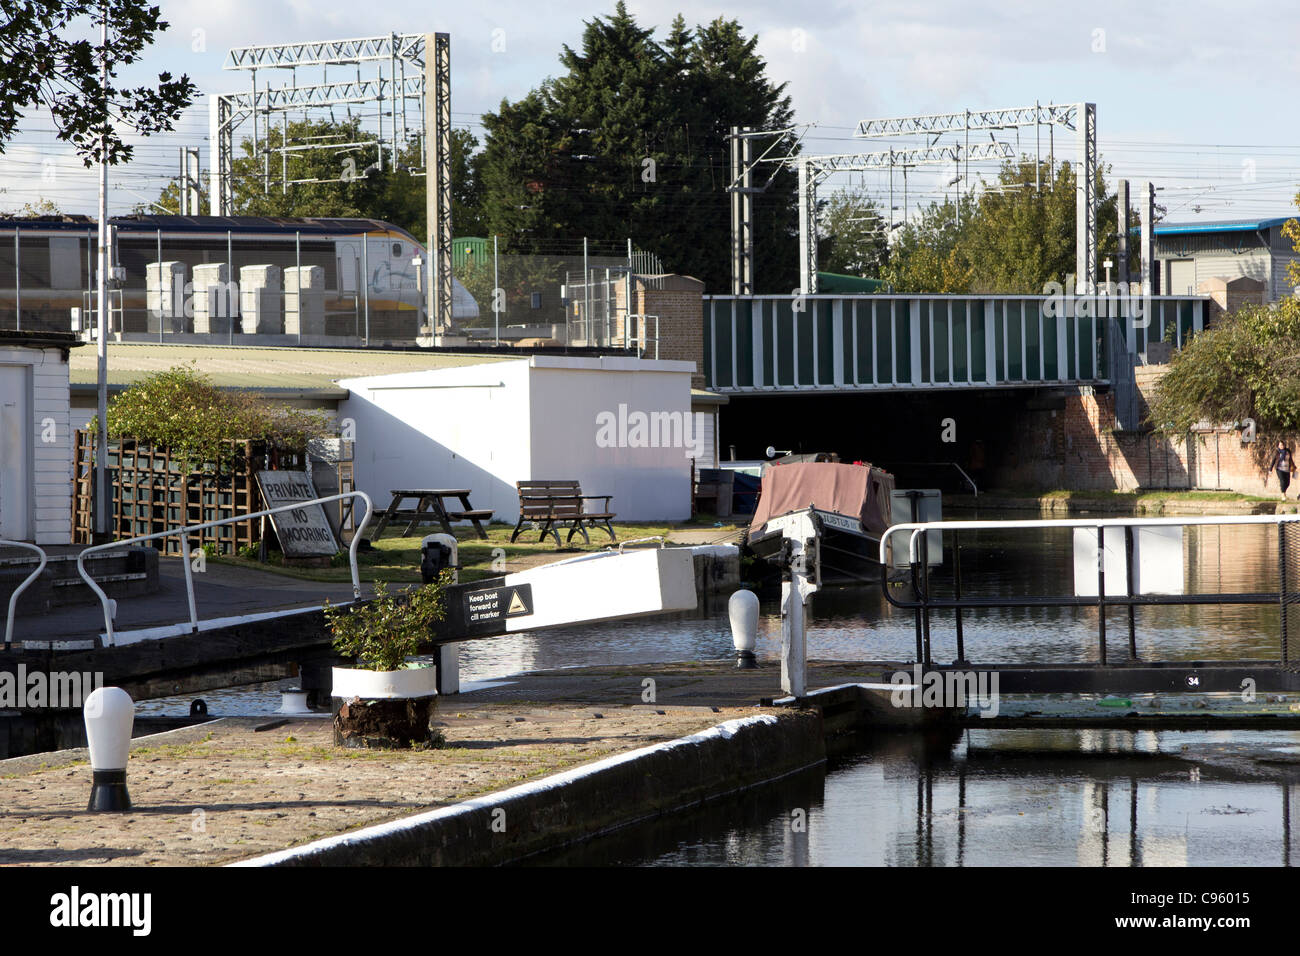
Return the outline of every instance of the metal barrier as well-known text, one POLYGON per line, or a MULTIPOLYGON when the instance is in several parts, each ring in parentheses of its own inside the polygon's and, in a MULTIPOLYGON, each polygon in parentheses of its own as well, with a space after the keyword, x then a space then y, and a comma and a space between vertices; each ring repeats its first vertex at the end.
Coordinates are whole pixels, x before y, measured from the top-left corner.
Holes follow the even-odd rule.
POLYGON ((944 462, 940 461, 934 462, 910 461, 882 461, 878 463, 883 469, 894 470, 901 467, 921 467, 932 468, 947 465, 957 470, 964 482, 970 486, 974 497, 978 497, 979 491, 976 482, 958 462, 944 462))
MULTIPOLYGON (((1135 609, 1140 606, 1173 605, 1278 605, 1281 613, 1280 664, 1292 663, 1288 642, 1288 605, 1300 601, 1300 587, 1290 579, 1300 572, 1300 559, 1295 569, 1288 570, 1288 526, 1295 527, 1294 544, 1300 547, 1300 515, 1242 515, 1224 516, 1148 518, 941 521, 897 524, 887 529, 880 539, 879 560, 883 568, 889 568, 890 537, 908 531, 908 563, 914 600, 904 600, 891 593, 889 573, 881 574, 881 587, 887 601, 894 606, 916 612, 916 661, 931 665, 930 612, 936 610, 954 610, 957 664, 966 664, 962 618, 963 610, 982 608, 1089 607, 1098 609, 1098 649, 1100 665, 1107 665, 1106 608, 1114 607, 1128 608, 1128 660, 1137 661, 1135 609), (1199 594, 1135 594, 1133 528, 1205 526, 1268 525, 1278 526, 1279 587, 1276 591, 1199 594), (962 597, 961 548, 957 535, 967 531, 1054 528, 1089 529, 1097 532, 1098 564, 1097 596, 1026 596, 1007 598, 962 597), (931 595, 927 540, 929 531, 952 532, 953 576, 954 597, 940 598, 931 595), (1106 591, 1105 528, 1124 528, 1124 594, 1109 595, 1106 591)), ((1300 626, 1300 610, 1291 615, 1300 626)))
MULTIPOLYGON (((130 545, 180 534, 188 602, 191 633, 197 633, 199 624, 197 612, 189 543, 189 533, 232 523, 298 509, 308 505, 319 505, 350 498, 362 498, 366 507, 364 518, 358 528, 365 528, 373 511, 371 499, 363 491, 351 491, 206 523, 186 526, 152 534, 89 547, 81 552, 77 559, 78 573, 99 598, 104 612, 106 646, 114 646, 113 617, 113 602, 86 571, 83 560, 93 552, 130 545)), ((361 592, 356 554, 362 534, 356 531, 348 548, 354 598, 359 600, 361 592)))
POLYGON ((14 621, 18 599, 28 586, 36 580, 44 570, 47 564, 47 556, 44 550, 38 546, 30 543, 4 539, 0 539, 0 546, 9 546, 21 548, 36 552, 40 559, 38 566, 16 589, 10 598, 8 605, 4 644, 6 651, 11 647, 14 621))

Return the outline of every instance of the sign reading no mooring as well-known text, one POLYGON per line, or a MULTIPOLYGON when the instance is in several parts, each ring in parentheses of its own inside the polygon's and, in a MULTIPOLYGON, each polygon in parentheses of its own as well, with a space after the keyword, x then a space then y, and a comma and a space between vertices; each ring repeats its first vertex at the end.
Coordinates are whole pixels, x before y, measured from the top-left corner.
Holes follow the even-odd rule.
MULTIPOLYGON (((335 554, 339 547, 322 506, 317 503, 270 515, 275 532, 285 555, 291 557, 305 557, 328 556, 335 554)), ((267 509, 309 501, 318 497, 306 471, 258 471, 257 477, 267 509)))

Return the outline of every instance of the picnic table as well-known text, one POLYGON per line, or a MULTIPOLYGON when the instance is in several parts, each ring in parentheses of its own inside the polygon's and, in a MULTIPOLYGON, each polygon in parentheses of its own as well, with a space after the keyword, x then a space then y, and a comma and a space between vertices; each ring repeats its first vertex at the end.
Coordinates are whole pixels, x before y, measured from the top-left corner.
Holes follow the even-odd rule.
POLYGON ((467 520, 472 523, 479 538, 486 540, 488 536, 482 524, 483 520, 490 519, 493 513, 491 509, 473 509, 469 501, 470 489, 400 489, 391 491, 393 498, 388 508, 381 512, 370 540, 377 540, 391 521, 395 519, 409 521, 401 536, 409 537, 420 523, 438 522, 446 534, 453 534, 451 521, 467 520), (401 506, 404 501, 413 499, 419 502, 415 508, 403 510, 401 506), (460 507, 447 508, 447 500, 456 499, 460 507))

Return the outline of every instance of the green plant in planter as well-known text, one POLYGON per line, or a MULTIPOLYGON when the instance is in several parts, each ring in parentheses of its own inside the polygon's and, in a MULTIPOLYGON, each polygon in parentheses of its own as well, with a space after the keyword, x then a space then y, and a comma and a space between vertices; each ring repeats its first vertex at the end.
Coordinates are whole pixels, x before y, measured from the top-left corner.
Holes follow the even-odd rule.
POLYGON ((437 582, 417 588, 408 588, 391 593, 383 582, 375 584, 373 600, 365 604, 342 607, 325 606, 325 615, 333 636, 333 648, 341 654, 356 658, 358 668, 377 671, 393 671, 403 668, 407 657, 414 655, 422 644, 427 643, 431 626, 445 617, 445 586, 451 583, 451 573, 445 570, 437 582))

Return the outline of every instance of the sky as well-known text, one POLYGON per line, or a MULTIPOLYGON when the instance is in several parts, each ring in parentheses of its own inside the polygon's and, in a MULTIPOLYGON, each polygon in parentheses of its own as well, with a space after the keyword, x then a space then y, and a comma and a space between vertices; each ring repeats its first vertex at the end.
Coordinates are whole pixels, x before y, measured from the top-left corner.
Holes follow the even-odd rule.
MULTIPOLYGON (((815 124, 803 136, 804 153, 821 154, 881 149, 917 141, 855 139, 854 128, 863 119, 1050 103, 1095 102, 1100 156, 1113 177, 1155 182, 1170 222, 1288 215, 1300 185, 1300 134, 1293 119, 1300 68, 1300 20, 1280 5, 1249 0, 1144 4, 911 0, 904 2, 791 4, 788 0, 749 0, 724 5, 692 4, 685 16, 691 25, 722 16, 739 20, 747 34, 757 34, 770 79, 788 84, 797 122, 815 124)), ((222 69, 229 47, 434 31, 451 34, 453 124, 482 135, 480 116, 558 72, 561 45, 579 45, 584 21, 612 13, 615 3, 496 0, 440 5, 404 0, 370 4, 347 0, 160 0, 169 25, 141 63, 123 73, 123 79, 142 83, 161 70, 188 74, 203 93, 173 132, 138 141, 136 161, 111 171, 114 213, 154 198, 176 172, 178 146, 200 146, 207 171, 208 93, 248 90, 249 73, 222 69)), ((96 178, 54 135, 49 116, 33 113, 0 157, 0 213, 46 197, 67 212, 94 213, 96 178)), ((907 210, 903 207, 901 174, 894 173, 896 217, 944 195, 954 170, 924 166, 909 173, 907 210)), ((661 37, 684 3, 634 0, 628 10, 661 37)), ((890 193, 887 173, 838 174, 823 189, 863 190, 883 202, 890 193)), ((1055 133, 1055 158, 1074 159, 1076 135, 1060 128, 1055 133)), ((1019 150, 1034 153, 1033 127, 1020 133, 1019 150)), ((973 164, 971 182, 993 175, 994 166, 973 164)), ((259 71, 259 81, 287 82, 289 73, 259 71)), ((1014 130, 1001 136, 1016 147, 1014 130)))

